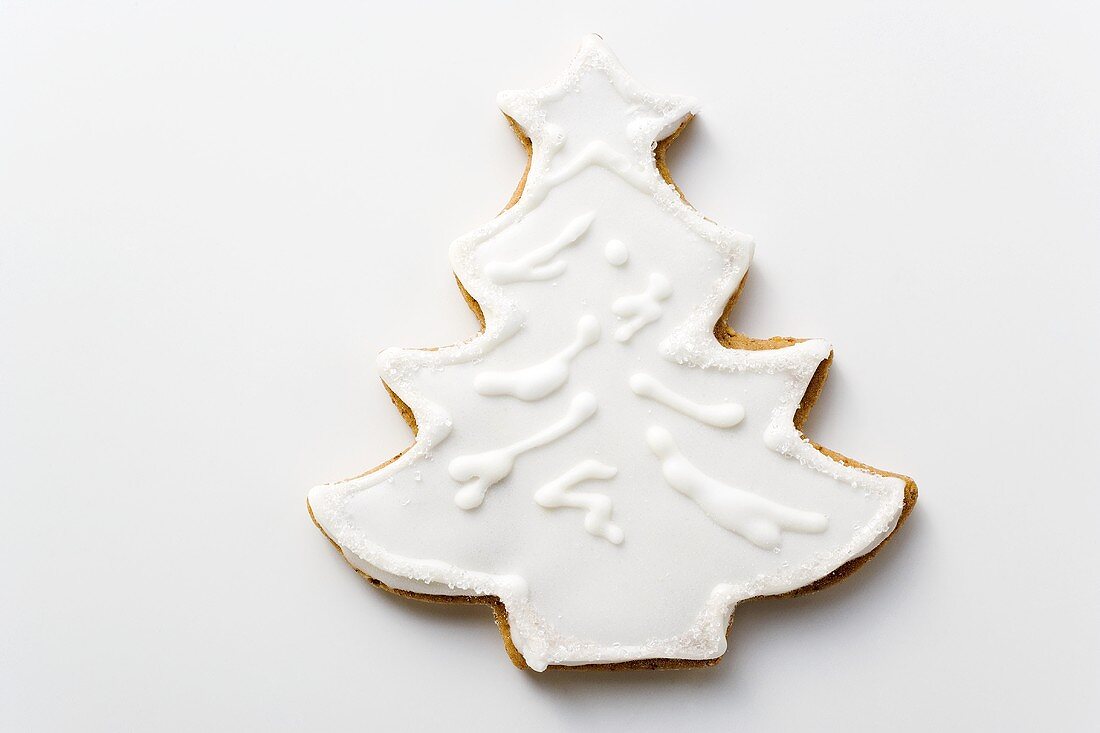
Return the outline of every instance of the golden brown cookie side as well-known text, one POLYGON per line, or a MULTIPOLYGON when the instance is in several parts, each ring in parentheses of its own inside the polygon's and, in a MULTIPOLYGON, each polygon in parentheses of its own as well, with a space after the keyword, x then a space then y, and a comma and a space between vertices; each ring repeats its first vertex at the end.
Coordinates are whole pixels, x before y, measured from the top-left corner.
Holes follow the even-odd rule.
MULTIPOLYGON (((512 196, 501 212, 506 211, 516 204, 521 197, 527 181, 531 168, 533 160, 533 146, 530 138, 519 124, 511 117, 505 114, 505 118, 510 126, 513 132, 517 137, 524 148, 527 156, 524 170, 515 190, 512 196)), ((480 306, 478 310, 480 313, 480 306)))

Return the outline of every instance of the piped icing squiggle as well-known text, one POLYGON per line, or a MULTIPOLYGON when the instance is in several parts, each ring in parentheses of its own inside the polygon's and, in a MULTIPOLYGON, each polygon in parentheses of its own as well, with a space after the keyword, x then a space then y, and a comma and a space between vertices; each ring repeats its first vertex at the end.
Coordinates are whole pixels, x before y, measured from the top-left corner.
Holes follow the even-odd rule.
POLYGON ((663 312, 661 302, 667 300, 672 295, 672 287, 667 277, 660 273, 654 273, 650 275, 647 287, 642 293, 620 297, 612 303, 612 312, 619 317, 629 319, 617 328, 614 334, 617 341, 624 342, 629 341, 639 330, 660 318, 663 312))
POLYGON ((595 212, 589 212, 573 219, 554 240, 513 261, 507 262, 493 261, 486 264, 485 269, 487 276, 496 283, 503 285, 523 281, 536 281, 549 280, 562 274, 567 267, 564 261, 554 259, 563 249, 573 244, 587 231, 595 216, 595 212))
POLYGON ((790 508, 743 490, 730 486, 708 476, 691 464, 678 449, 671 434, 664 428, 653 426, 646 433, 647 443, 660 460, 662 474, 671 486, 697 503, 709 517, 722 527, 743 537, 759 547, 766 549, 776 549, 780 546, 782 530, 809 533, 822 533, 828 528, 828 520, 824 515, 790 508))
POLYGON ((599 322, 592 315, 585 315, 578 321, 576 338, 567 346, 546 360, 527 368, 505 372, 491 371, 482 372, 475 377, 474 387, 479 394, 487 396, 508 395, 526 401, 539 400, 556 391, 568 380, 570 363, 584 349, 597 343, 601 332, 599 322))
POLYGON ((737 425, 744 419, 745 413, 744 407, 737 403, 721 403, 705 405, 694 402, 681 395, 660 382, 656 378, 644 373, 636 373, 629 380, 630 387, 636 395, 652 399, 705 424, 721 428, 729 428, 737 425))
POLYGON ((573 507, 587 510, 584 522, 585 529, 590 533, 603 538, 614 544, 619 544, 623 541, 624 533, 622 529, 611 522, 612 500, 604 494, 571 491, 571 489, 582 482, 595 479, 602 480, 609 480, 617 474, 617 468, 592 459, 588 459, 578 464, 561 476, 543 485, 535 494, 535 502, 546 508, 573 507))
POLYGON ((558 439, 580 426, 597 411, 597 400, 591 393, 583 392, 574 397, 565 416, 528 437, 510 445, 476 454, 460 456, 453 459, 448 466, 448 472, 453 479, 464 484, 455 496, 454 501, 461 508, 469 510, 481 505, 488 489, 506 477, 512 470, 516 458, 522 454, 558 439))

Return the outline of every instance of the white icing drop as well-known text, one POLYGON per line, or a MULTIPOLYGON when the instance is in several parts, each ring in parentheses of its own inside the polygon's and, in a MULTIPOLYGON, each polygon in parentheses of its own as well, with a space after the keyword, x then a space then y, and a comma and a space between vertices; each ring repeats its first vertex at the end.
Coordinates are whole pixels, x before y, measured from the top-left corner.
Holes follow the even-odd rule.
POLYGON ((505 372, 482 372, 475 377, 474 386, 478 393, 486 396, 509 395, 525 401, 539 400, 556 391, 568 380, 570 363, 584 349, 598 342, 601 331, 599 323, 594 316, 585 315, 578 321, 576 337, 573 342, 543 362, 523 369, 505 372))
POLYGON ((553 260, 564 248, 574 243, 587 231, 595 216, 593 211, 572 219, 554 240, 511 262, 492 261, 486 264, 485 271, 488 277, 495 282, 502 285, 523 281, 539 281, 551 279, 563 273, 566 268, 564 260, 553 260))
POLYGON ((790 508, 746 491, 730 486, 708 476, 691 464, 679 450, 669 432, 659 426, 651 426, 646 434, 647 443, 661 461, 662 474, 671 486, 696 502, 711 519, 724 528, 741 536, 761 548, 774 549, 779 547, 783 530, 805 533, 822 533, 828 528, 828 520, 824 515, 790 508))
POLYGON ((646 290, 639 294, 624 296, 615 300, 611 307, 614 314, 622 318, 631 318, 616 329, 614 336, 619 342, 626 342, 643 327, 659 319, 664 311, 660 303, 671 296, 672 291, 670 281, 662 273, 652 273, 650 277, 646 290))
POLYGON ((705 424, 721 428, 729 428, 738 424, 744 419, 745 413, 744 407, 737 403, 718 403, 705 405, 694 402, 677 393, 648 374, 636 373, 629 380, 630 387, 635 394, 652 399, 705 424))
POLYGON ((473 509, 481 505, 488 488, 502 480, 511 472, 516 458, 523 453, 547 444, 569 433, 590 418, 597 411, 597 400, 591 393, 583 392, 574 397, 566 413, 562 418, 530 436, 513 444, 481 453, 455 457, 447 467, 451 478, 465 484, 454 496, 455 504, 464 509, 473 509))
POLYGON ((609 480, 617 474, 617 468, 592 459, 588 459, 575 466, 558 478, 544 485, 537 490, 534 497, 536 503, 545 508, 571 507, 587 510, 584 522, 585 529, 592 534, 606 539, 614 544, 620 544, 624 537, 623 530, 611 522, 612 500, 604 494, 569 491, 575 486, 584 481, 595 479, 609 480))
POLYGON ((612 239, 605 245, 604 254, 606 260, 613 266, 618 267, 625 265, 629 258, 629 251, 626 245, 621 241, 616 239, 612 239))

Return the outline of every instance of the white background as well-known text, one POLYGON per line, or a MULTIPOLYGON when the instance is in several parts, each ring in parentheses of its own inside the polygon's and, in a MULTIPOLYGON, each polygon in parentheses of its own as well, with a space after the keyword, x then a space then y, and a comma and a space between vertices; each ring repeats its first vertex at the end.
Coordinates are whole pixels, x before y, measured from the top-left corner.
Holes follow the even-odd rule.
POLYGON ((1100 14, 1055 3, 788 4, 551 2, 545 4, 0 2, 0 730, 231 730, 564 729, 829 730, 1096 729, 1098 712, 1097 454, 1100 210, 1100 14), (704 106, 669 161, 688 198, 709 217, 756 236, 758 254, 733 325, 753 335, 827 336, 837 349, 834 369, 807 433, 852 457, 915 476, 922 493, 916 512, 894 541, 856 577, 815 596, 743 606, 719 667, 683 673, 524 673, 510 666, 487 609, 417 604, 373 590, 347 568, 306 517, 306 488, 365 470, 403 448, 409 435, 373 372, 373 354, 382 346, 450 344, 476 329, 449 275, 446 244, 492 217, 509 197, 525 159, 493 102, 497 89, 540 85, 558 74, 588 31, 600 31, 630 70, 655 91, 695 94, 704 106))

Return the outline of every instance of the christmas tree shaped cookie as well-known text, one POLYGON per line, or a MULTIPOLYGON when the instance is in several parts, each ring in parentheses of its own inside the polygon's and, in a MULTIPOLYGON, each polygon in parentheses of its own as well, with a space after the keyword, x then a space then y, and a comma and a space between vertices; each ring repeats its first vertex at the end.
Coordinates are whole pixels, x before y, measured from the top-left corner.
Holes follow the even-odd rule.
POLYGON ((754 252, 751 238, 712 223, 685 203, 667 176, 662 151, 695 110, 694 99, 651 93, 632 79, 598 37, 592 36, 558 82, 536 90, 501 93, 499 103, 530 150, 529 170, 511 205, 491 222, 453 243, 450 263, 484 329, 465 343, 433 350, 387 349, 378 357, 381 376, 415 432, 415 441, 402 455, 357 478, 313 488, 307 501, 315 521, 354 567, 376 585, 403 595, 441 601, 491 604, 513 662, 539 671, 551 666, 687 667, 713 663, 726 651, 725 635, 736 603, 752 598, 816 589, 855 570, 895 531, 917 499, 912 481, 858 464, 809 442, 798 429, 823 384, 832 349, 825 340, 752 339, 729 330, 725 322, 754 252))

